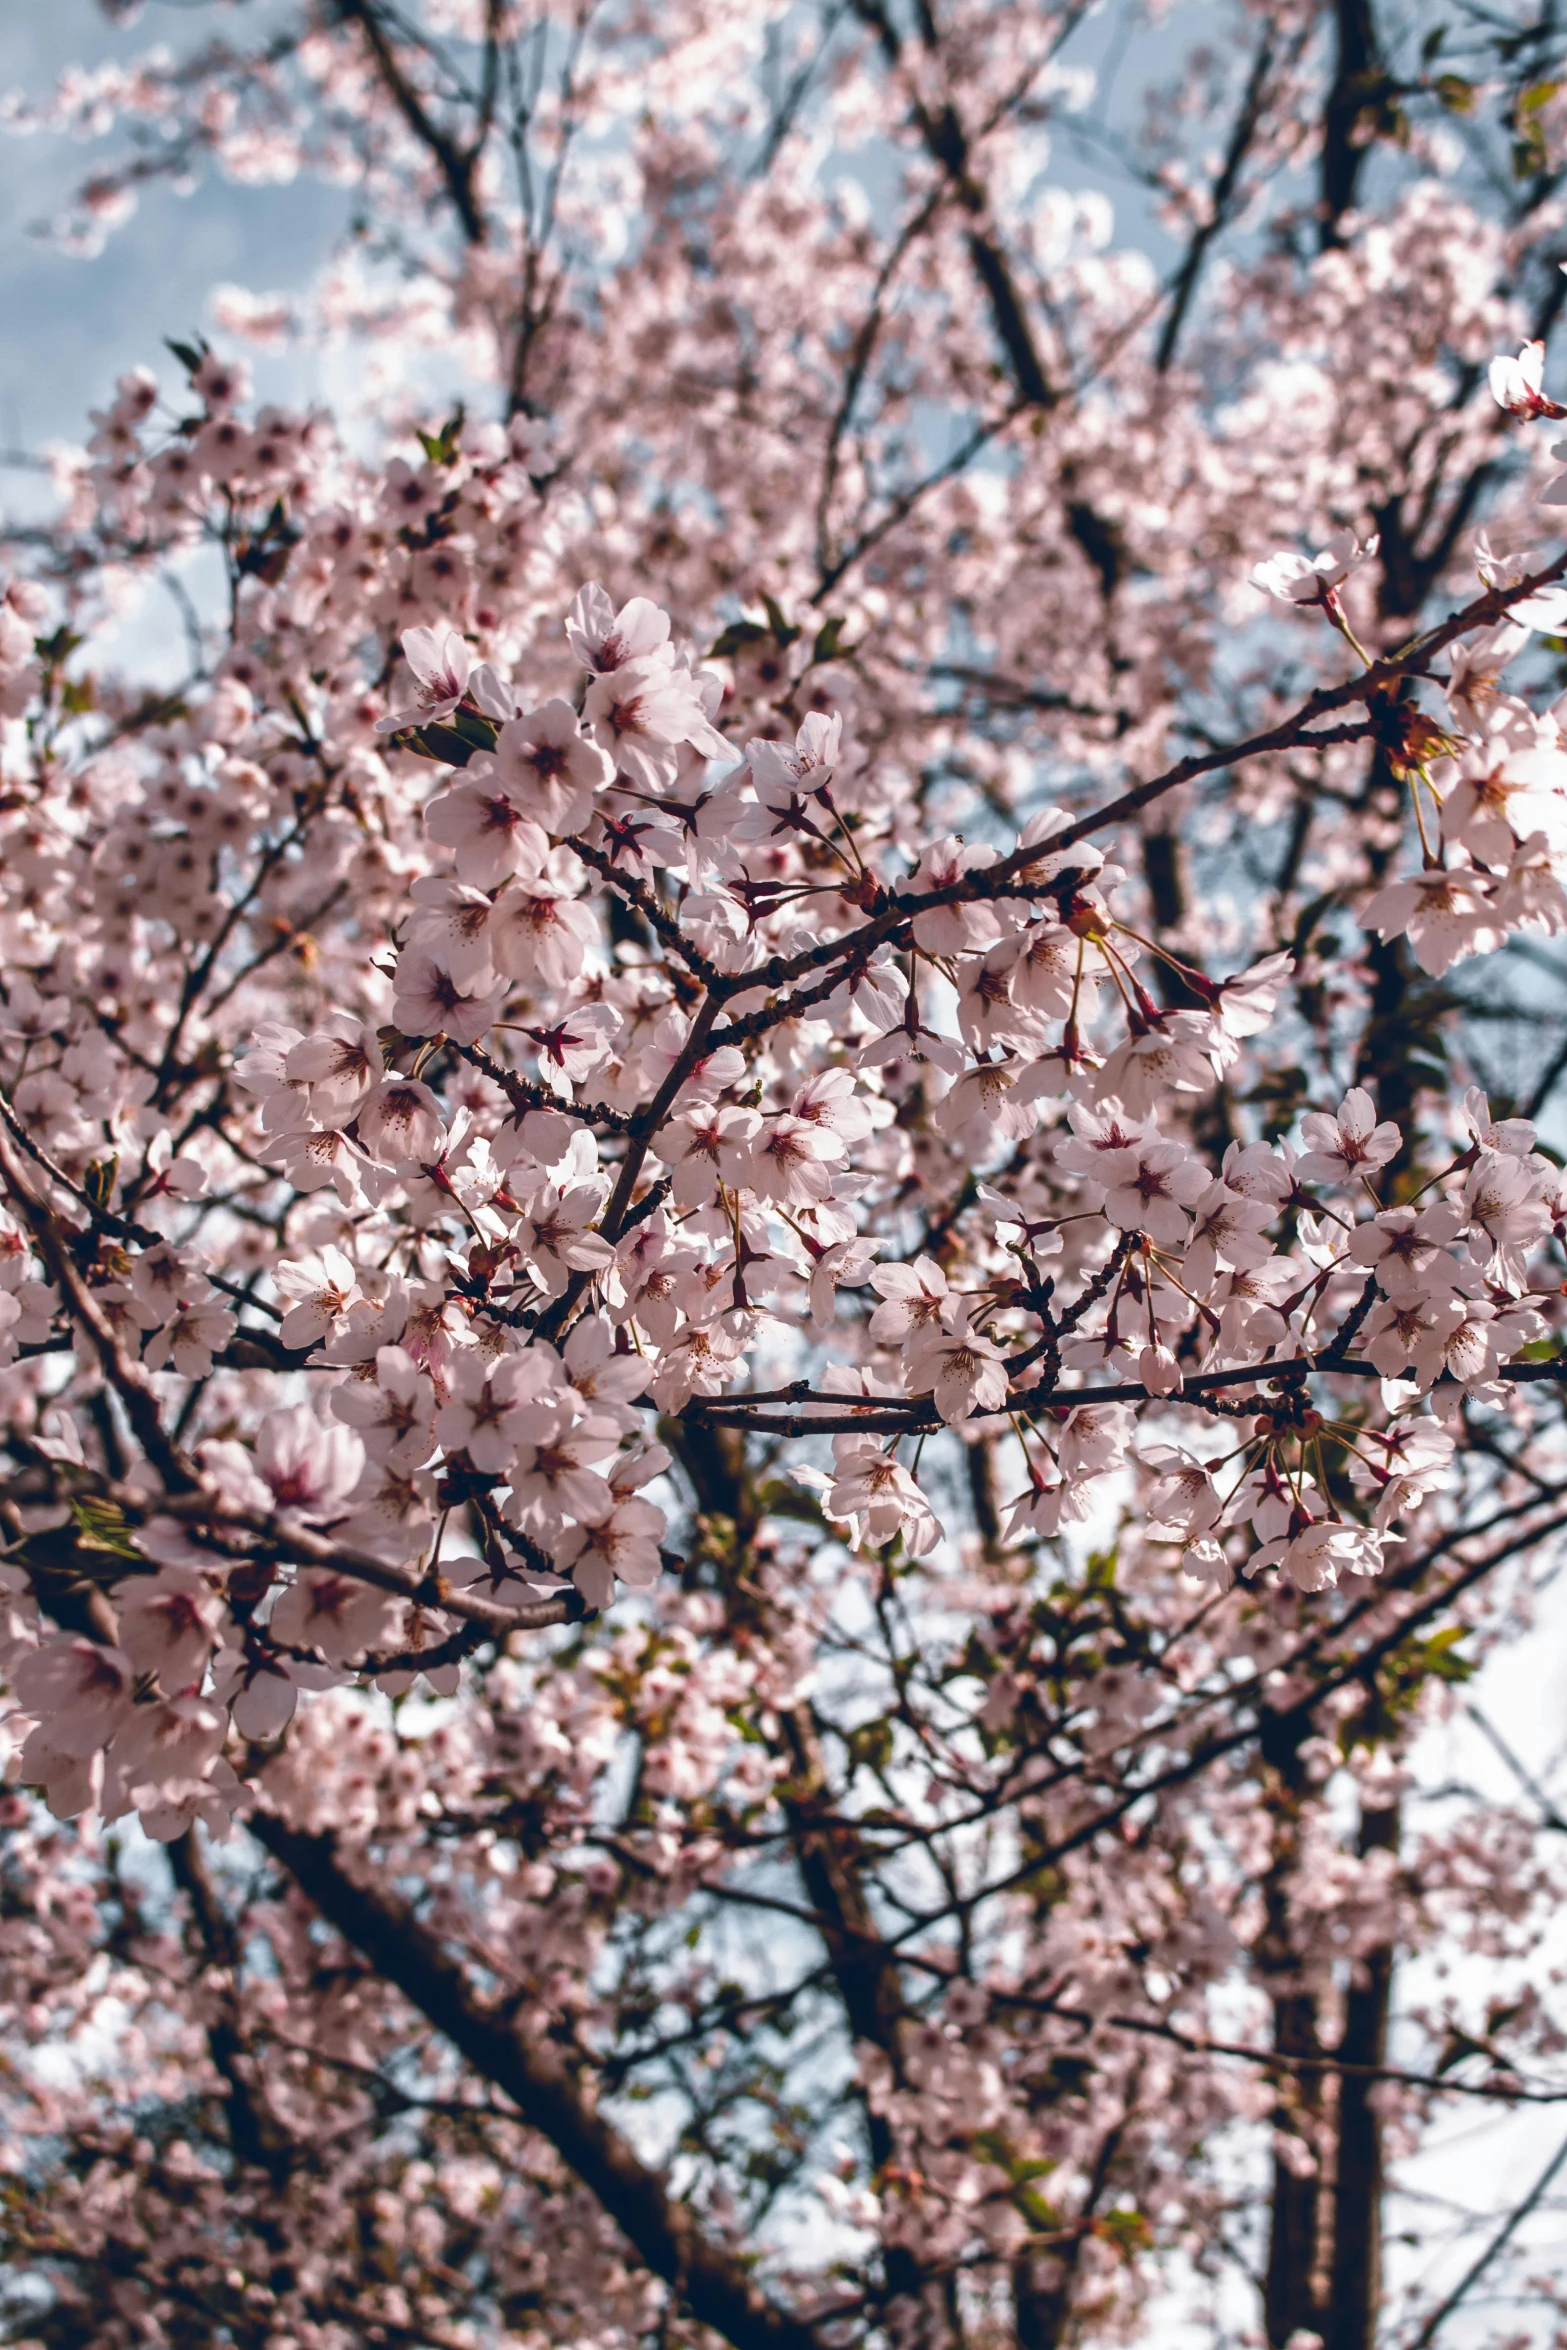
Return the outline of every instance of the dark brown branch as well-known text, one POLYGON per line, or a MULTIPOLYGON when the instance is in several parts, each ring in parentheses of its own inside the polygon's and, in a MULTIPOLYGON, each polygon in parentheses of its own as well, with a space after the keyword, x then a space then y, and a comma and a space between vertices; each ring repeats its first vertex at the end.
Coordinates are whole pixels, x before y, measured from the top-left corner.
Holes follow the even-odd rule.
POLYGON ((512 1109, 519 1117, 531 1110, 551 1111, 604 1126, 611 1132, 624 1133, 631 1131, 634 1120, 604 1104, 572 1101, 500 1063, 483 1046, 458 1044, 448 1037, 447 1049, 491 1080, 505 1094, 512 1109))
POLYGON ((0 1135, 0 1176, 54 1284, 60 1289, 70 1313, 88 1332, 104 1375, 120 1396, 133 1433, 170 1496, 187 1493, 196 1486, 195 1473, 163 1426, 149 1372, 126 1354, 101 1306, 73 1260, 56 1215, 36 1196, 12 1156, 8 1140, 0 1135))
POLYGON ((1429 2350, 1442 2326, 1504 2249, 1522 2223, 1539 2204, 1567 2161, 1567 2140, 1564 2140, 1523 2201, 1517 2206, 1452 2291, 1426 2321, 1410 2346, 1410 2350, 1429 2350))
MULTIPOLYGON (((1009 259, 989 226, 989 198, 974 174, 968 138, 954 104, 949 101, 937 111, 927 107, 910 83, 910 114, 929 156, 942 167, 955 198, 973 225, 964 234, 970 262, 986 298, 997 337, 1003 348, 1020 401, 1031 408, 1050 409, 1061 397, 1050 381, 1038 351, 1009 259)), ((875 36, 887 63, 896 71, 901 62, 901 38, 882 0, 854 0, 855 11, 875 36)))
POLYGON ((1270 21, 1262 36, 1221 167, 1210 194, 1207 218, 1195 228, 1172 290, 1171 304, 1157 347, 1155 371, 1162 376, 1173 362, 1180 335, 1210 247, 1227 224, 1236 195, 1241 169, 1253 142, 1266 105, 1274 57, 1274 29, 1270 21))
POLYGON ((380 78, 415 139, 426 149, 439 171, 468 244, 479 245, 486 243, 486 226, 477 204, 474 181, 479 148, 463 148, 437 124, 407 78, 374 0, 336 0, 341 21, 360 26, 380 78))
MULTIPOLYGON (((836 1408, 809 1416, 797 1413, 783 1420, 755 1416, 758 1406, 789 1398, 788 1390, 752 1397, 693 1398, 684 1409, 712 1423, 750 1427, 758 1433, 789 1437, 827 1433, 915 1433, 942 1425, 932 1400, 918 1396, 905 1403, 886 1398, 859 1399, 810 1390, 799 1399, 836 1408)), ((1318 1357, 1303 1356, 1187 1376, 1180 1391, 1162 1400, 1167 1408, 1236 1386, 1320 1375, 1372 1378, 1382 1376, 1368 1361, 1332 1359, 1330 1352, 1318 1357)), ((1081 1387, 1048 1385, 1022 1390, 993 1412, 983 1407, 972 1418, 1022 1416, 1112 1402, 1147 1402, 1149 1392, 1140 1381, 1081 1387)), ((1495 1377, 1513 1385, 1567 1381, 1567 1359, 1504 1363, 1495 1377)), ((1259 1395, 1258 1408, 1263 1409, 1268 1398, 1259 1395)))
POLYGON ((1300 1844, 1307 1780, 1301 1749, 1311 1726, 1309 1718, 1264 1710, 1258 1719, 1264 1802, 1270 1825, 1270 1859, 1263 1881, 1264 1927, 1253 1954, 1270 1996, 1274 2056, 1278 2082, 1273 2118, 1276 2144, 1272 2167, 1269 2241, 1262 2296, 1269 2350, 1282 2350, 1298 2332, 1314 2328, 1319 2188, 1314 2165, 1301 2176, 1283 2156, 1282 2142, 1315 2131, 1321 2095, 1317 2000, 1303 1983, 1293 1928, 1292 1899, 1300 1864, 1300 1844))
POLYGON ((525 2122, 544 2136, 594 2195, 652 2272, 667 2282, 681 2306, 740 2350, 821 2350, 814 2326, 779 2306, 752 2280, 744 2253, 730 2251, 703 2233, 694 2215, 595 2109, 589 2091, 572 2072, 562 2051, 548 2037, 526 2037, 482 2002, 461 1967, 407 1905, 375 1880, 371 1864, 361 1858, 351 1874, 331 1837, 294 1830, 269 1814, 257 1814, 249 1824, 255 1837, 292 1876, 323 1916, 489 2081, 511 2099, 525 2122))
MULTIPOLYGON (((1136 1808, 1200 1776, 1225 1755, 1241 1750, 1257 1736, 1256 1723, 1249 1721, 1211 1735, 1182 1757, 1138 1782, 1124 1784, 1100 1812, 1031 1852, 1029 1859, 964 1896, 957 1909, 968 1915, 1042 1869, 1053 1866, 1111 1831, 1136 1808)), ((1321 1676, 1295 1704, 1279 1712, 1280 1721, 1312 1720, 1325 1699, 1355 1683, 1367 1684, 1379 1664, 1404 1644, 1413 1633, 1513 1557, 1567 1527, 1567 1509, 1518 1533, 1480 1558, 1464 1565, 1361 1652, 1347 1657, 1321 1676)), ((942 1912, 919 1915, 893 1939, 898 1947, 943 1918, 942 1912)), ((1244 1707, 1257 1701, 1249 1688, 1234 1692, 1234 1704, 1244 1707)), ((1346 1622, 1329 1628, 1341 1643, 1346 1622)), ((1285 1659, 1279 1669, 1287 1671, 1296 1660, 1285 1659)), ((1375 1602, 1367 1600, 1350 1613, 1357 1613, 1375 1602)), ((1395 1576, 1383 1591, 1406 1579, 1395 1576)))
MULTIPOLYGON (((1385 2062, 1395 1951, 1390 1943, 1377 1946, 1357 1962, 1347 1996, 1338 2053, 1354 2070, 1341 2078, 1338 2103, 1336 2164, 1333 2195, 1334 2237, 1327 2310, 1327 2338, 1343 2350, 1374 2350, 1381 2297, 1381 2229, 1384 2171, 1381 2119, 1367 2073, 1385 2062)), ((1397 1851, 1400 1812, 1396 1804, 1363 1812, 1358 1854, 1397 1851)))
POLYGON ((713 986, 723 975, 681 930, 677 921, 667 913, 652 890, 639 878, 623 873, 605 851, 575 835, 567 845, 631 905, 695 976, 706 986, 713 986))
MULTIPOLYGON (((1161 2040, 1195 2057, 1226 2057, 1251 2064, 1264 2072, 1287 2075, 1342 2077, 1373 2084, 1383 2082, 1433 2095, 1454 2096, 1510 2105, 1567 2103, 1567 2088, 1543 2088, 1518 2080, 1468 2082, 1394 2066, 1354 2064, 1333 2052, 1304 2050, 1294 2053, 1205 2037, 1156 2018, 1076 2008, 1047 1996, 996 1992, 991 1995, 996 2008, 1054 2015, 1089 2032, 1108 2029, 1161 2040)), ((902 1962, 913 1969, 929 1963, 933 1973, 943 1971, 917 1955, 907 1955, 902 1962)))
MULTIPOLYGON (((281 1516, 226 1507, 216 1496, 204 1491, 160 1500, 159 1512, 190 1522, 210 1524, 257 1537, 278 1560, 328 1569, 382 1589, 429 1611, 454 1616, 500 1638, 512 1631, 538 1629, 571 1620, 579 1602, 571 1588, 528 1606, 508 1608, 453 1586, 439 1572, 420 1574, 389 1563, 375 1555, 321 1536, 281 1516)), ((128 1518, 136 1511, 137 1496, 126 1495, 128 1518)), ((380 1664, 370 1669, 394 1669, 380 1664)))
POLYGON ((229 2093, 226 2102, 230 2143, 237 2162, 265 2169, 277 2187, 286 2179, 293 2159, 289 2137, 268 2109, 252 2078, 255 2069, 240 2026, 238 1980, 240 1953, 237 1937, 211 1883, 194 1826, 168 1845, 170 1866, 176 1884, 186 1894, 205 1969, 219 1974, 222 1983, 213 1993, 217 2005, 206 2026, 209 2054, 229 2093))
POLYGON ((1387 77, 1380 65, 1371 0, 1331 0, 1335 31, 1334 74, 1324 109, 1320 166, 1319 241, 1324 250, 1342 243, 1341 225, 1344 214, 1353 206, 1368 148, 1362 120, 1370 109, 1380 108, 1387 90, 1387 77))
MULTIPOLYGON (((783 1792, 796 1861, 826 1942, 831 1970, 853 2040, 878 2047, 898 2071, 898 2025, 905 2006, 895 1958, 876 1928, 862 1880, 867 1857, 861 1838, 822 1817, 829 1784, 810 1707, 801 1704, 781 1717, 780 1728, 795 1768, 783 1792)), ((894 2245, 885 2252, 886 2281, 890 2292, 907 2295, 920 2289, 920 2264, 909 2248, 894 2245)), ((866 2104, 867 2137, 873 2169, 879 2173, 895 2153, 896 2139, 886 2115, 866 2104)))

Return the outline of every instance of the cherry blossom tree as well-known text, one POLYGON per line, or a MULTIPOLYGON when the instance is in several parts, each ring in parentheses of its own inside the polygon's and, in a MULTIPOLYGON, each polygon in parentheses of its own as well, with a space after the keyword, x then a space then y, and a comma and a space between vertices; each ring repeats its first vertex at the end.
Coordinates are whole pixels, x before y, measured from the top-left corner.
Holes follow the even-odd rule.
POLYGON ((127 376, 53 466, 57 518, 9 536, 0 620, 0 1529, 4 1535, 4 2294, 9 2338, 36 2345, 709 2345, 776 2350, 1152 2341, 1169 2311, 1273 2350, 1445 2341, 1504 2287, 1512 2342, 1567 2340, 1567 2290, 1528 2250, 1567 2153, 1469 2235, 1421 2212, 1409 2271, 1383 2255, 1391 2196, 1448 2116, 1563 2106, 1559 1806, 1483 1710, 1510 1797, 1434 1783, 1423 1757, 1548 1602, 1567 1521, 1564 1372, 1567 782, 1562 194, 1567 38, 1553 11, 1242 0, 1217 48, 1203 13, 991 0, 528 9, 515 0, 284 0, 181 17, 169 44, 11 105, 13 121, 107 140, 63 235, 101 238, 150 180, 312 174, 356 191, 346 246, 297 316, 225 296, 219 335, 127 376), (256 329, 358 337, 376 424, 256 400, 236 343, 256 329), (1176 256, 1161 276, 1060 156, 1108 156, 1176 256), (104 641, 129 603, 179 617, 174 685, 115 664, 104 641), (463 403, 431 415, 406 362, 423 341, 466 371, 463 403), (1164 62, 1117 101, 1118 62, 1158 21, 1164 62))

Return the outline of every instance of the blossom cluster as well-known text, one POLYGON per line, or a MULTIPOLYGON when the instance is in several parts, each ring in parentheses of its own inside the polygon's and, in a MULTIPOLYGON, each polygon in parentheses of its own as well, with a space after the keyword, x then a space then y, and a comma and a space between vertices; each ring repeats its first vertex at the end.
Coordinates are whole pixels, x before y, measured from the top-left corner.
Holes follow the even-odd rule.
MULTIPOLYGON (((514 598, 536 497, 493 435, 352 490, 304 462, 315 427, 274 413, 242 426, 234 374, 205 359, 192 379, 204 416, 147 459, 148 384, 130 380, 97 436, 96 496, 185 528, 211 493, 271 498, 287 475, 302 525, 262 563, 254 617, 187 720, 74 772, 58 761, 10 823, 9 1176, 16 1201, 0 1298, 12 1361, 45 1361, 74 1321, 125 1399, 185 1393, 198 1436, 136 1466, 115 1492, 114 1636, 45 1622, 17 1569, 7 1667, 29 1730, 19 1766, 59 1810, 132 1807, 161 1835, 239 1798, 226 1741, 275 1738, 305 1689, 364 1674, 447 1689, 479 1637, 652 1586, 662 1570, 668 1450, 645 1420, 807 1404, 835 1465, 796 1470, 849 1542, 930 1552, 943 1528, 902 1447, 924 1429, 1012 1428, 1025 1481, 1009 1506, 1012 1538, 1052 1537, 1106 1506, 1144 1418, 1190 1406, 1236 1435, 1228 1455, 1152 1437, 1153 1519, 1186 1571, 1219 1585, 1272 1568, 1301 1592, 1383 1571, 1386 1550, 1448 1472, 1447 1395, 1500 1398, 1500 1371, 1544 1337, 1567 1199, 1525 1120, 1495 1126, 1477 1093, 1450 1166, 1405 1205, 1378 1191, 1407 1141, 1359 1086, 1288 1136, 1199 1148, 1192 1115, 1270 1027, 1293 974, 1286 952, 1216 981, 1140 929, 1125 878, 1062 808, 1043 808, 1011 840, 919 839, 856 727, 853 678, 820 654, 764 681, 737 650, 701 657, 654 602, 588 585, 520 660, 482 581, 514 598), (276 1017, 259 977, 346 899, 356 928, 337 948, 349 1001, 301 1023, 276 1017), (932 1152, 978 1171, 962 1261, 899 1208, 932 1152), (383 696, 354 678, 355 630, 423 602, 383 696), (1324 1416, 1306 1379, 1378 1377, 1380 1413, 1324 1416), (267 1015, 227 1028, 193 1017, 206 985, 267 1015), (160 976, 181 956, 188 976, 172 1031, 152 1011, 160 976), (757 1358, 821 1374, 771 1393, 749 1384, 757 1358), (254 1403, 201 1432, 234 1376, 254 1403), (288 649, 310 632, 308 685, 288 649)), ((1407 765, 1438 807, 1446 861, 1373 896, 1365 920, 1410 934, 1433 970, 1517 920, 1556 923, 1549 863, 1567 783, 1554 717, 1494 689, 1497 664, 1556 604, 1530 589, 1507 620, 1453 638, 1441 756, 1407 765)), ((1368 551, 1349 544, 1258 578, 1350 633, 1338 589, 1368 551)), ((35 1440, 63 1489, 89 1467, 73 1423, 55 1414, 35 1440)))

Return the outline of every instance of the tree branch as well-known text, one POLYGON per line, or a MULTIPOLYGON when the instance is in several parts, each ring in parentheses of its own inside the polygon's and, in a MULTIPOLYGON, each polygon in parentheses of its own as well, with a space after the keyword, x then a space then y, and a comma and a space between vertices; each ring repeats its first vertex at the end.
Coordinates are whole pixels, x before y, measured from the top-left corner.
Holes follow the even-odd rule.
POLYGON ((468 244, 481 245, 487 241, 486 225, 476 203, 474 180, 478 149, 463 150, 434 120, 406 76, 373 0, 336 0, 342 22, 359 24, 383 83, 412 134, 427 150, 440 172, 468 244))
POLYGON ((1567 2161, 1567 2140, 1564 2140, 1521 2204, 1517 2206, 1455 2287, 1426 2321, 1410 2346, 1410 2350, 1429 2350, 1441 2328, 1504 2249, 1523 2222, 1538 2205, 1567 2161))
POLYGON ((1268 81, 1274 61, 1274 28, 1270 21, 1261 39, 1219 174, 1211 192, 1208 217, 1195 228, 1172 291, 1171 306, 1160 337, 1155 362, 1156 373, 1164 375, 1172 365, 1182 328, 1210 246, 1227 224, 1243 164, 1257 131, 1266 104, 1268 81))
POLYGON ((546 2038, 527 2038, 480 2001, 464 1971, 405 1903, 365 1874, 350 1874, 333 1838, 292 1829, 269 1814, 257 1813, 249 1822, 251 1833, 293 1877, 317 1908, 480 2074, 511 2098, 525 2122, 546 2137, 656 2275, 667 2281, 681 2306, 740 2350, 822 2350, 815 2326, 780 2307, 751 2279, 744 2254, 727 2249, 702 2232, 694 2215, 600 2114, 558 2047, 546 2038))

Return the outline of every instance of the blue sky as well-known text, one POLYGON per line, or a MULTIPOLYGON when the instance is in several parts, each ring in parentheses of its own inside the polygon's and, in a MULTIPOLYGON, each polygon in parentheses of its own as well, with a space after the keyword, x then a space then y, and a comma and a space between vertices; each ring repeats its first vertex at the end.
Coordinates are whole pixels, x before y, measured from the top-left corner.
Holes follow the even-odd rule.
MULTIPOLYGON (((307 182, 283 187, 233 187, 213 177, 185 199, 158 185, 145 194, 132 219, 92 259, 73 258, 31 232, 60 209, 74 183, 114 143, 83 144, 48 133, 17 137, 0 131, 0 314, 8 323, 0 350, 0 443, 9 448, 83 436, 86 412, 109 395, 115 375, 138 363, 159 364, 164 335, 187 334, 206 325, 206 297, 213 284, 232 280, 258 290, 300 289, 323 258, 342 215, 342 196, 307 182)), ((40 94, 70 62, 129 61, 162 37, 181 45, 191 36, 191 18, 183 9, 154 9, 131 29, 111 30, 90 0, 57 0, 49 10, 12 0, 0 10, 0 89, 40 94)))

